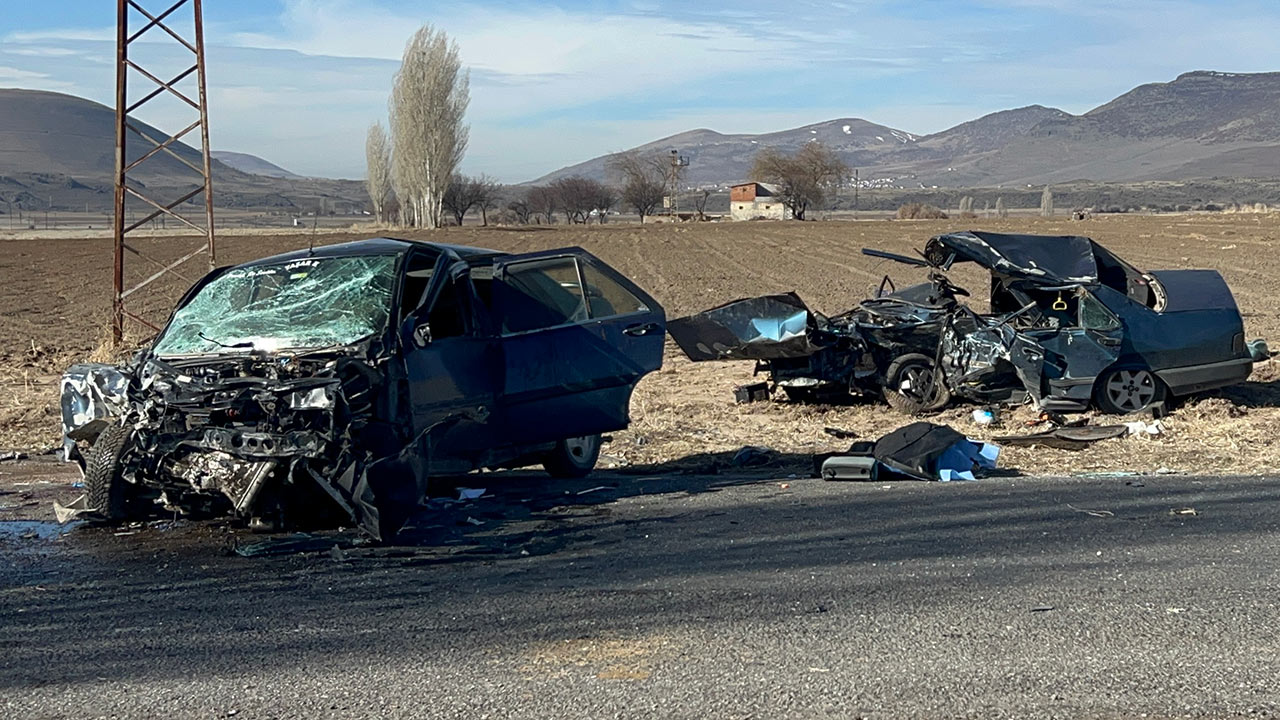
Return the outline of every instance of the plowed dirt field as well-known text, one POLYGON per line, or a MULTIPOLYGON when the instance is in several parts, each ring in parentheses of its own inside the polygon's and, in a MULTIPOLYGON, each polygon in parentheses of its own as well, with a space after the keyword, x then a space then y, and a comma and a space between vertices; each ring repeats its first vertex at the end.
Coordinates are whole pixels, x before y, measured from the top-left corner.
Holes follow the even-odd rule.
MULTIPOLYGON (((901 285, 920 280, 919 270, 859 254, 863 246, 910 254, 934 233, 966 229, 1090 235, 1141 269, 1200 267, 1220 270, 1232 287, 1245 318, 1247 335, 1280 343, 1280 214, 1105 216, 1088 221, 1035 218, 988 220, 612 225, 583 227, 457 228, 432 232, 387 232, 382 234, 521 252, 579 244, 628 275, 660 299, 672 318, 740 297, 794 289, 818 311, 837 314, 870 294, 887 272, 901 285)), ((0 347, 0 448, 41 450, 58 442, 57 377, 67 364, 104 353, 111 283, 110 239, 50 237, 0 234, 0 347)), ((614 435, 601 462, 605 466, 672 470, 730 468, 728 460, 743 445, 762 445, 779 451, 779 465, 801 467, 810 452, 838 450, 849 443, 822 432, 832 426, 872 439, 911 420, 880 404, 798 405, 781 401, 735 406, 731 387, 751 380, 751 363, 691 364, 669 345, 666 368, 643 381, 633 401, 633 428, 614 435)), ((1030 473, 1059 474, 1086 471, 1155 472, 1162 469, 1201 474, 1274 473, 1280 469, 1280 362, 1259 363, 1249 383, 1177 403, 1161 436, 1104 441, 1083 452, 1008 447, 1001 464, 1030 473)), ((329 244, 380 233, 356 233, 224 234, 219 237, 219 264, 236 263, 316 243, 329 244)), ((160 321, 185 288, 201 274, 203 260, 197 258, 182 274, 153 284, 134 307, 160 321)), ((1004 428, 980 429, 969 421, 970 406, 951 407, 934 417, 978 438, 1018 431, 1033 414, 1027 407, 1004 415, 1004 428)), ((192 239, 154 238, 133 241, 139 249, 164 264, 195 247, 192 239)), ((952 279, 980 295, 986 280, 977 274, 954 273, 952 279)), ((129 266, 135 282, 151 274, 158 266, 131 256, 129 266)), ((135 324, 130 334, 140 339, 145 333, 135 324)))

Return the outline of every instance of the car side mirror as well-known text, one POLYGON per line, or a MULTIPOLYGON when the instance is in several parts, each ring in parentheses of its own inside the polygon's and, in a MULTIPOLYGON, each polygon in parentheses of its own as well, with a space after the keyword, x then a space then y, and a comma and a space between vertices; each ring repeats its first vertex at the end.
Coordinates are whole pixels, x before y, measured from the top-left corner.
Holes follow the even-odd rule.
POLYGON ((432 337, 429 322, 423 321, 414 328, 413 335, 415 344, 419 347, 425 347, 432 342, 432 337))

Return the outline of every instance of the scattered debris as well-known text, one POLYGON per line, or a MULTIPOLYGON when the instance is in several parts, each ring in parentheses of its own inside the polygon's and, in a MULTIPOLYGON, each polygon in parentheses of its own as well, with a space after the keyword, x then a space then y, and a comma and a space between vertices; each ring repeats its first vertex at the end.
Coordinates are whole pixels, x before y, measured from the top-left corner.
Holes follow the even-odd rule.
POLYGON ((577 492, 576 495, 580 496, 604 490, 612 490, 616 488, 609 486, 596 486, 596 487, 585 489, 577 492))
POLYGON ((767 401, 770 397, 769 385, 764 382, 750 384, 737 386, 734 390, 735 402, 740 404, 767 401))
POLYGON ((480 498, 488 491, 484 488, 476 488, 458 487, 458 500, 463 501, 475 500, 480 498))
POLYGON ((774 461, 776 455, 775 451, 769 448, 761 446, 745 446, 736 451, 731 460, 732 465, 739 467, 744 467, 768 465, 774 461))
POLYGON ((1170 515, 1181 516, 1189 515, 1192 516, 1199 515, 1196 509, 1192 507, 1182 507, 1180 508, 1174 508, 1170 510, 1170 515))
POLYGON ((1129 435, 1150 436, 1157 436, 1164 434, 1164 424, 1159 420, 1155 420, 1151 422, 1147 422, 1140 420, 1123 423, 1125 428, 1126 426, 1129 435))
POLYGON ((1056 606, 1046 605, 1042 605, 1031 608, 1030 612, 1036 613, 1047 612, 1056 610, 1056 606))
POLYGON ((18 451, 17 450, 0 453, 0 462, 19 461, 27 459, 28 457, 27 453, 18 451))
POLYGON ((1250 356, 1255 363, 1267 361, 1276 354, 1271 351, 1264 339, 1259 338, 1248 342, 1247 346, 1250 356))
POLYGON ((1073 451, 1081 450, 1098 441, 1122 437, 1131 432, 1126 425, 1106 425, 1097 426, 1059 427, 1037 433, 1012 436, 999 436, 992 439, 998 443, 1016 446, 1041 446, 1073 451))
POLYGON ((973 411, 972 418, 975 423, 980 426, 990 426, 996 424, 998 420, 998 414, 991 408, 981 408, 973 411))
POLYGON ((898 429, 882 437, 874 443, 864 442, 854 444, 848 452, 815 456, 815 469, 820 477, 830 480, 880 480, 897 476, 914 479, 947 481, 976 479, 975 471, 995 469, 1000 449, 995 445, 971 440, 949 427, 923 422, 916 422, 898 429))
POLYGON ((469 516, 465 518, 465 522, 471 525, 476 526, 483 526, 484 522, 475 518, 469 516))
POLYGON ((81 495, 70 503, 65 506, 55 500, 53 504, 56 519, 59 524, 66 524, 84 515, 95 513, 97 509, 89 506, 87 495, 81 495))
POLYGON ((362 543, 361 538, 303 533, 272 537, 249 543, 237 543, 233 549, 235 554, 245 557, 255 557, 285 555, 312 552, 332 552, 332 548, 353 547, 362 543))
POLYGON ((825 434, 837 439, 855 439, 859 436, 857 432, 829 426, 822 429, 825 434))
POLYGON ((1067 507, 1076 512, 1086 514, 1095 517, 1103 518, 1108 517, 1114 517, 1113 511, 1078 508, 1068 503, 1067 507))

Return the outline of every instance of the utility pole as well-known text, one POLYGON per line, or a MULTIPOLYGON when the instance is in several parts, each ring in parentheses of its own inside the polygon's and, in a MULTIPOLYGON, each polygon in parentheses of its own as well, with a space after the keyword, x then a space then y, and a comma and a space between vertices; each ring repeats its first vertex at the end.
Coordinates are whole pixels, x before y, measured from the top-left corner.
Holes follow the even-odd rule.
POLYGON ((854 208, 855 218, 859 210, 859 188, 860 184, 859 179, 859 171, 856 167, 854 170, 854 208))
POLYGON ((124 303, 127 298, 201 253, 207 254, 209 269, 215 266, 212 183, 202 13, 202 0, 162 0, 161 6, 168 8, 154 14, 143 7, 149 0, 117 0, 116 124, 114 222, 114 292, 112 338, 117 346, 122 342, 125 318, 131 319, 158 332, 158 325, 129 311, 124 303), (127 243, 129 233, 163 216, 170 216, 201 235, 201 245, 168 264, 149 256, 127 243), (192 171, 195 189, 176 199, 161 199, 149 196, 152 191, 130 182, 130 175, 138 166, 163 152, 192 171), (166 82, 130 58, 130 46, 154 28, 150 40, 159 41, 160 30, 192 55, 192 65, 166 82), (194 111, 197 118, 185 128, 164 139, 153 138, 131 122, 131 114, 152 99, 167 92, 194 111), (125 288, 126 252, 158 269, 129 288, 125 288), (173 146, 190 133, 199 129, 201 161, 198 165, 174 150, 173 146), (176 209, 202 193, 204 202, 203 225, 182 215, 176 209), (131 72, 149 81, 150 91, 134 102, 129 101, 129 81, 131 72), (192 38, 175 29, 176 12, 185 8, 190 11, 192 38), (154 210, 140 220, 132 221, 132 209, 125 207, 131 197, 154 210), (146 140, 142 152, 135 152, 132 161, 128 151, 133 135, 146 140), (193 74, 196 86, 195 99, 177 86, 193 74), (131 31, 131 20, 135 20, 141 27, 131 31))
POLYGON ((670 154, 671 177, 672 191, 672 214, 678 217, 679 206, 678 202, 679 194, 679 183, 682 170, 689 165, 689 160, 680 155, 676 149, 671 149, 670 154))

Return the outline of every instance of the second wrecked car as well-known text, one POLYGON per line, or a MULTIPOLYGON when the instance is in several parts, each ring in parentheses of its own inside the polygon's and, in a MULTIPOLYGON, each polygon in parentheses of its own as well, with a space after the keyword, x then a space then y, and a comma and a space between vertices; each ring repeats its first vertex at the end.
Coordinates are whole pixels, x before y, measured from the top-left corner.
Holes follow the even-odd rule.
POLYGON ((154 342, 125 367, 91 364, 70 367, 61 384, 66 456, 84 468, 88 505, 112 520, 130 516, 144 499, 183 509, 228 508, 262 528, 331 513, 338 522, 356 522, 376 539, 394 535, 425 494, 430 476, 540 463, 555 476, 588 474, 598 458, 602 433, 624 428, 629 422, 629 400, 637 380, 661 366, 665 319, 663 310, 647 293, 586 251, 575 247, 523 255, 462 247, 380 238, 293 252, 211 272, 187 292, 154 342))
POLYGON ((931 237, 918 259, 869 249, 862 252, 926 269, 929 281, 897 290, 887 276, 876 294, 845 314, 829 318, 812 311, 793 293, 740 300, 670 323, 669 332, 688 357, 695 361, 749 359, 795 398, 829 390, 882 395, 893 407, 912 413, 941 408, 955 396, 979 402, 1030 400, 1045 410, 1080 411, 1091 407, 1117 414, 1138 412, 1162 403, 1168 395, 1183 395, 1238 383, 1250 375, 1253 360, 1246 346, 1242 318, 1223 278, 1214 270, 1139 271, 1091 239, 1078 236, 1044 236, 971 231, 931 237), (958 299, 970 295, 945 275, 956 263, 973 262, 990 272, 989 309, 977 313, 958 299))

